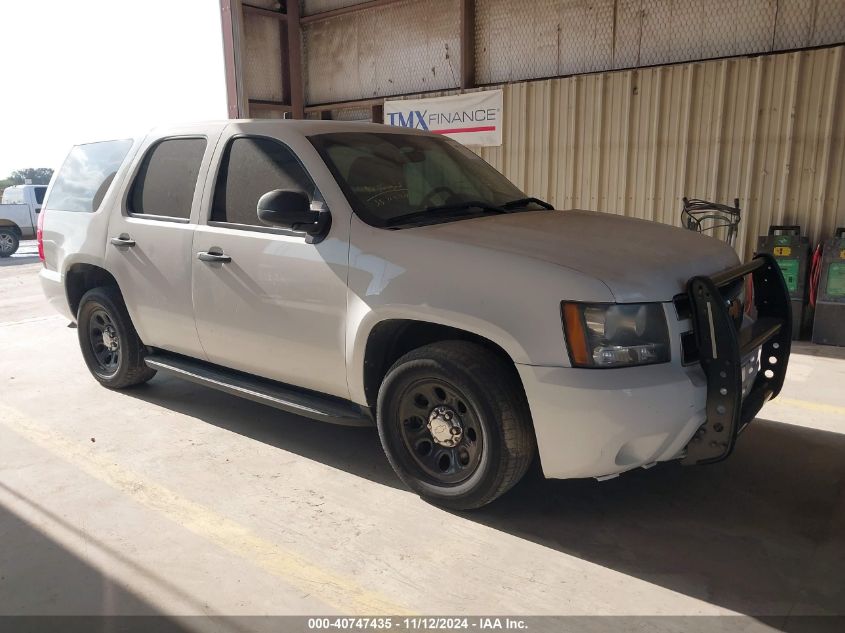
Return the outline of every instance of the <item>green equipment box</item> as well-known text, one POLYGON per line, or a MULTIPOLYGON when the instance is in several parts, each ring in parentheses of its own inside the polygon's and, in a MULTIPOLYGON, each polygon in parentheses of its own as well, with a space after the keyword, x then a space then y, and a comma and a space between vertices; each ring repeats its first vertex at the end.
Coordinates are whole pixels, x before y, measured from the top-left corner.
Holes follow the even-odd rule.
POLYGON ((771 225, 767 236, 758 236, 757 251, 771 254, 777 262, 783 274, 790 295, 792 310, 792 339, 798 339, 808 326, 809 312, 807 308, 809 293, 809 264, 810 252, 809 239, 801 234, 800 225, 771 225))
POLYGON ((824 242, 821 260, 812 339, 814 343, 829 345, 845 346, 845 234, 845 227, 836 228, 834 237, 824 242))

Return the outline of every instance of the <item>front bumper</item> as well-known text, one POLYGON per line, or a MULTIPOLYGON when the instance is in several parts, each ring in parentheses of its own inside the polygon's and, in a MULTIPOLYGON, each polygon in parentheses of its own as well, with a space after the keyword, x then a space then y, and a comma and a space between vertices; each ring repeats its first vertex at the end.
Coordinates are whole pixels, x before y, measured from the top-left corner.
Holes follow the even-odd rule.
POLYGON ((546 478, 600 477, 615 474, 646 465, 679 457, 687 443, 706 418, 706 378, 700 367, 683 368, 678 364, 669 363, 641 367, 593 370, 589 369, 517 365, 531 410, 541 464, 546 478))
POLYGON ((602 477, 680 457, 685 464, 712 463, 728 457, 740 432, 751 421, 766 401, 778 394, 783 382, 790 351, 791 316, 788 293, 777 263, 767 254, 713 277, 695 277, 687 283, 692 325, 700 355, 700 364, 684 367, 678 362, 638 367, 600 370, 517 365, 532 414, 543 472, 549 478, 602 477), (719 289, 749 274, 753 277, 757 320, 738 332, 719 289))

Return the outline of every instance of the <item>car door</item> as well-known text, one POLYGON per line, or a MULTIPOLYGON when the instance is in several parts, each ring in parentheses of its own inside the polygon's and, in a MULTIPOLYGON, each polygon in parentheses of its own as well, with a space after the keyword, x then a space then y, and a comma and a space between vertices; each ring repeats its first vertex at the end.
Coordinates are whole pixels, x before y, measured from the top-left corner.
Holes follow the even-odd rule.
POLYGON ((333 225, 327 237, 318 243, 309 243, 305 234, 263 225, 257 217, 257 201, 263 194, 276 189, 296 189, 304 191, 316 205, 323 204, 319 189, 290 146, 275 138, 238 134, 236 126, 230 137, 221 140, 219 165, 215 178, 209 177, 206 221, 200 223, 194 236, 193 295, 197 328, 201 342, 211 362, 281 382, 341 397, 348 398, 344 353, 348 248, 348 222, 333 225))
POLYGON ((113 213, 109 225, 106 259, 107 267, 117 280, 134 325, 145 344, 193 357, 205 358, 195 327, 191 290, 192 242, 201 194, 196 185, 205 174, 216 139, 204 133, 167 136, 148 141, 143 149, 122 199, 122 211, 113 213))

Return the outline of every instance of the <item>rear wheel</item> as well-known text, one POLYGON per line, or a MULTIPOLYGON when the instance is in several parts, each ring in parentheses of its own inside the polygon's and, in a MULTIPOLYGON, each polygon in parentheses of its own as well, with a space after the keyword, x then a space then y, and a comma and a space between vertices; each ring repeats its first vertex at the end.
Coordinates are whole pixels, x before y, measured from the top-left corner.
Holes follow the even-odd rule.
POLYGON ((80 346, 84 359, 92 375, 104 386, 114 389, 120 389, 143 383, 151 379, 157 373, 143 362, 146 349, 137 334, 126 309, 121 295, 115 288, 102 287, 93 289, 84 294, 79 305, 77 320, 78 325, 77 329, 80 346))
POLYGON ((16 233, 10 230, 0 230, 0 257, 9 257, 17 251, 19 247, 19 239, 16 233))
POLYGON ((420 347, 400 358, 387 373, 379 392, 377 414, 379 433, 386 455, 399 478, 426 500, 451 509, 472 509, 485 505, 504 493, 521 479, 533 458, 536 450, 528 406, 512 365, 484 347, 462 341, 448 341, 420 347))

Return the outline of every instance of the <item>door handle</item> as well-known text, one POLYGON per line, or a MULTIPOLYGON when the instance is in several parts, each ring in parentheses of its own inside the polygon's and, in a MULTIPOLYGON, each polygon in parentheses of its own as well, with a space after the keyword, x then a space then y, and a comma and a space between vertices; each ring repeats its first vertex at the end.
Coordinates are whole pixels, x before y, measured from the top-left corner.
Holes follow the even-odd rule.
POLYGON ((206 251, 204 252, 197 252, 197 258, 201 261, 205 262, 228 263, 232 261, 231 257, 223 253, 211 252, 206 251))
POLYGON ((115 246, 120 247, 132 247, 136 245, 136 242, 127 235, 123 234, 115 238, 111 238, 110 243, 115 246))

